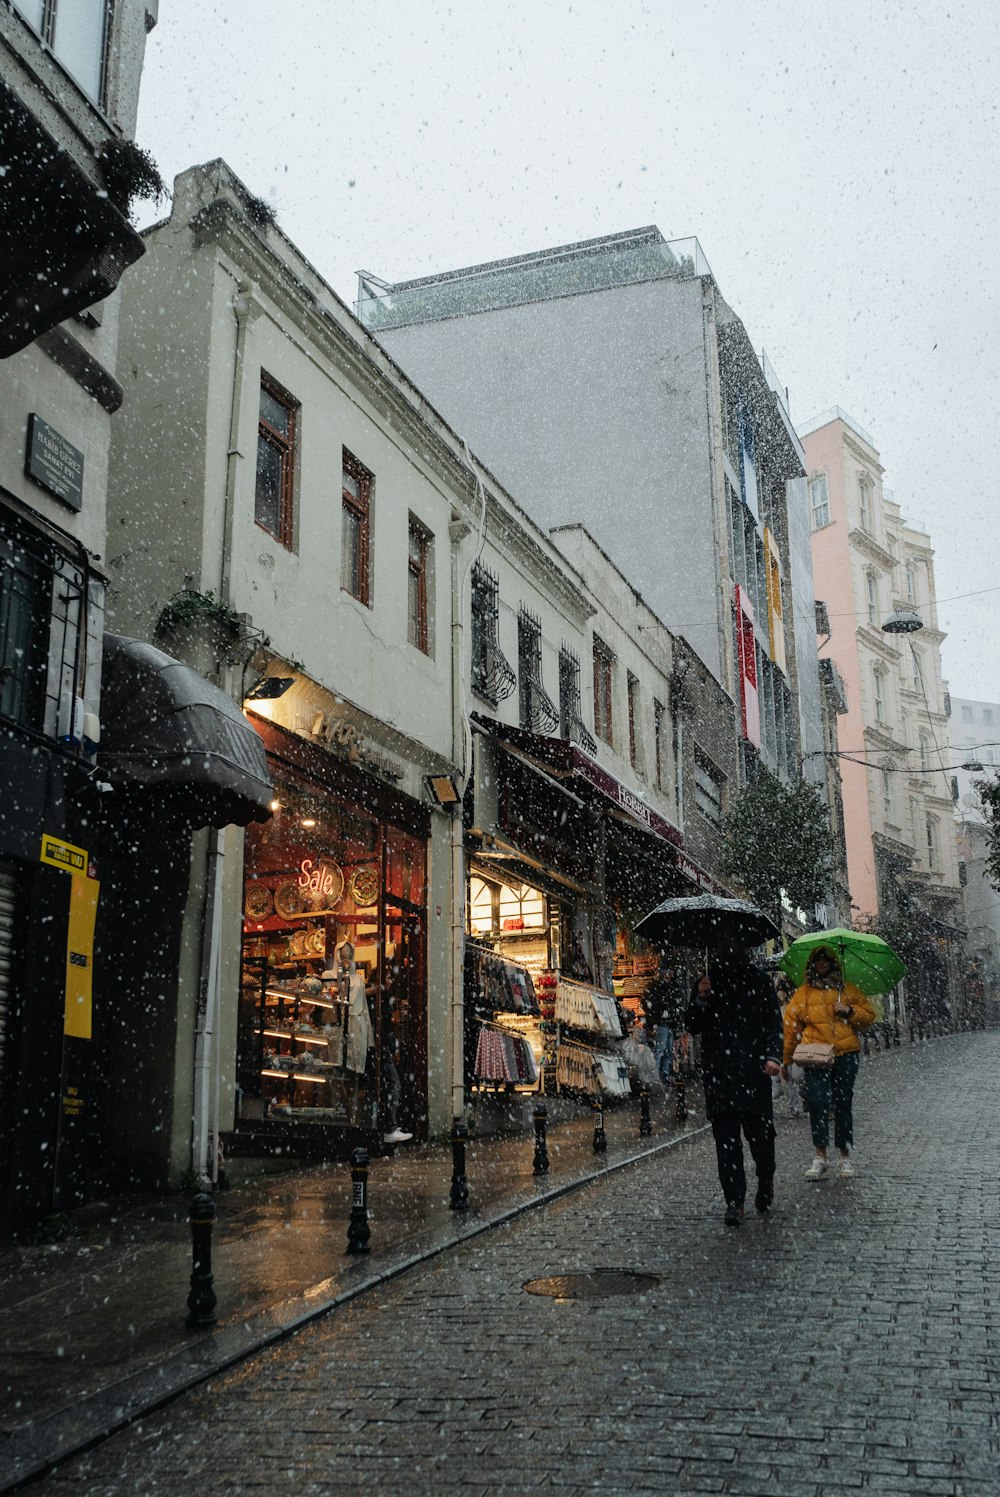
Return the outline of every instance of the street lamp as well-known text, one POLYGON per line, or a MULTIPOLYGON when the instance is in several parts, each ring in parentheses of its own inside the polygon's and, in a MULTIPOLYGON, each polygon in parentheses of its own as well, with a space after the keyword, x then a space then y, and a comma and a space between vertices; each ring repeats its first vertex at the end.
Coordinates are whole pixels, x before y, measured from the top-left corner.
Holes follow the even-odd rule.
POLYGON ((917 632, 924 627, 922 619, 915 612, 907 610, 894 610, 881 626, 882 631, 892 634, 909 634, 917 632))

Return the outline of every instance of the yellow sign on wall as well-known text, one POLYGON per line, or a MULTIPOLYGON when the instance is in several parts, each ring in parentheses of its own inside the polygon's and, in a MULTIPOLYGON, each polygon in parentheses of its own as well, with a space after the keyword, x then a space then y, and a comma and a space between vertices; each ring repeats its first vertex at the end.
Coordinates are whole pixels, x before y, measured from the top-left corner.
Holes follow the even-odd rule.
POLYGON ((71 878, 66 964, 64 1020, 64 1034, 76 1038, 90 1040, 92 1036, 93 959, 96 918, 100 887, 99 880, 88 876, 89 858, 87 851, 54 837, 43 835, 40 860, 67 873, 71 878))
POLYGON ((43 834, 41 855, 41 861, 73 874, 85 874, 88 866, 88 856, 87 851, 60 839, 43 834))

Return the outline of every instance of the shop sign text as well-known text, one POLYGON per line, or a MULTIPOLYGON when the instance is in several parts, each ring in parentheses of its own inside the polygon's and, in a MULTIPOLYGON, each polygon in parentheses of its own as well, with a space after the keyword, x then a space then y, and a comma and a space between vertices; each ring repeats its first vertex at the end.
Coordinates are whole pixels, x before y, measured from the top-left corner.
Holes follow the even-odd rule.
POLYGON ((351 762, 365 767, 385 778, 398 781, 404 778, 403 769, 371 746, 366 740, 356 725, 344 718, 328 712, 322 716, 315 734, 331 748, 341 753, 351 762))

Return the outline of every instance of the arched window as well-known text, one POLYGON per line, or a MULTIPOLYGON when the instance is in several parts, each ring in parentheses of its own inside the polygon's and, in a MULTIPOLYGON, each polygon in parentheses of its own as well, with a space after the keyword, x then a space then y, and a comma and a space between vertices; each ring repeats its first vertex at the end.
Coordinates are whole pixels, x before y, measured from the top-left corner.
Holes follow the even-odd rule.
POLYGON ((919 735, 919 750, 920 766, 921 770, 926 771, 930 769, 930 742, 928 734, 922 730, 919 735))
POLYGON ((906 598, 908 602, 915 602, 917 597, 916 586, 916 574, 915 569, 911 563, 908 563, 905 569, 905 588, 906 598))

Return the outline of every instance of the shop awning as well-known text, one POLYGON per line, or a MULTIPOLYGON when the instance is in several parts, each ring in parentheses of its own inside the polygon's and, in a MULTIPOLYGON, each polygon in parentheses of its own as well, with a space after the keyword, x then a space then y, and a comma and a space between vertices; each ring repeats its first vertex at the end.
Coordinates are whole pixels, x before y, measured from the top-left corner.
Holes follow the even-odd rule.
POLYGON ((237 825, 269 820, 273 790, 263 743, 234 702, 223 692, 191 668, 145 642, 109 634, 104 637, 104 661, 102 681, 102 737, 98 761, 100 772, 118 789, 143 797, 151 805, 162 806, 194 827, 237 825))
POLYGON ((687 881, 703 891, 721 892, 720 887, 685 851, 683 834, 630 789, 623 785, 572 742, 535 733, 473 714, 474 724, 524 760, 558 781, 561 788, 589 798, 590 803, 603 809, 610 825, 619 825, 625 834, 632 831, 631 845, 645 857, 652 853, 654 863, 662 858, 682 873, 687 881))

